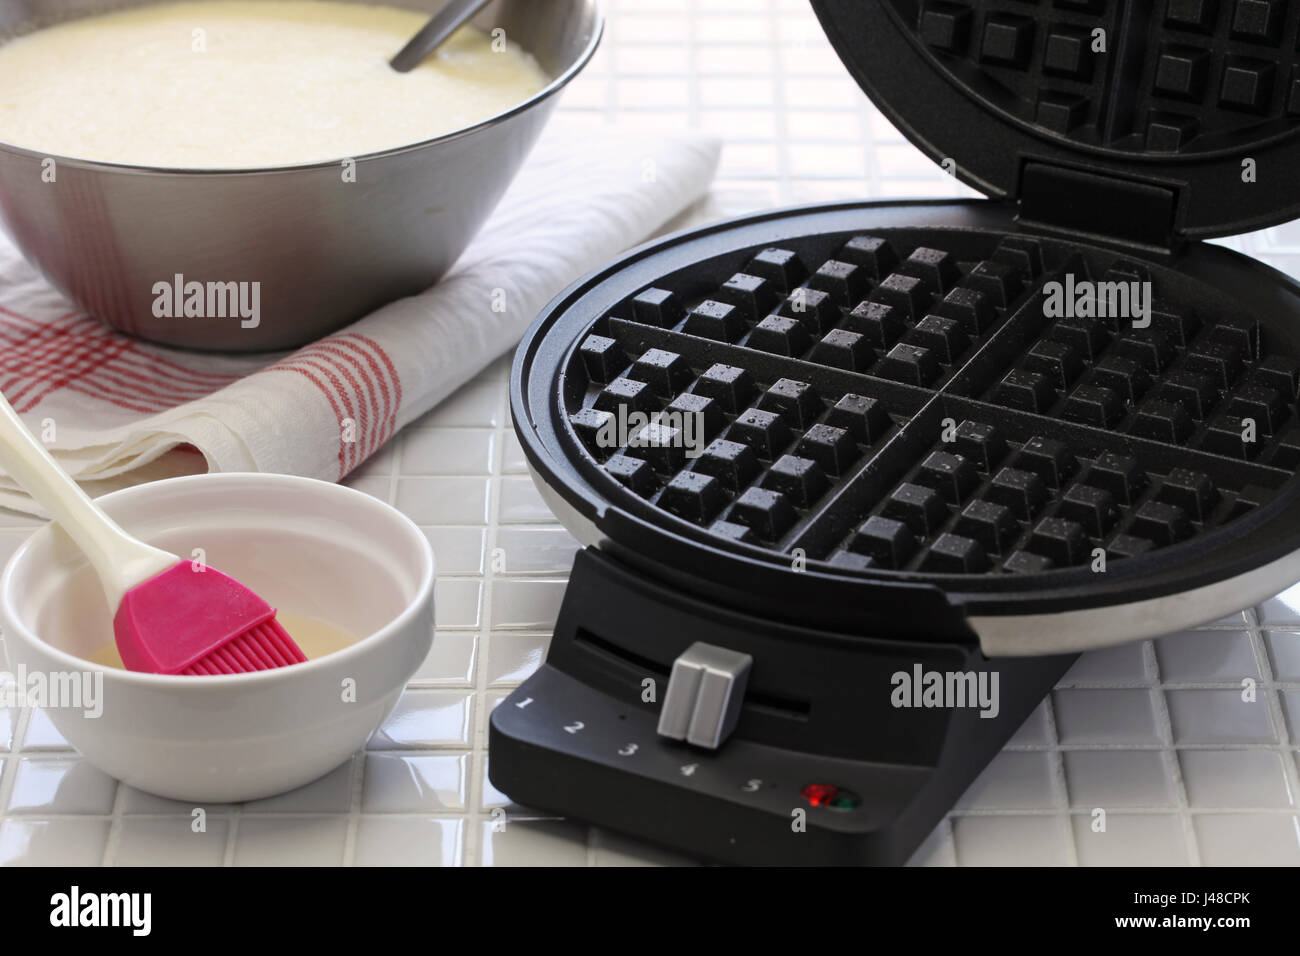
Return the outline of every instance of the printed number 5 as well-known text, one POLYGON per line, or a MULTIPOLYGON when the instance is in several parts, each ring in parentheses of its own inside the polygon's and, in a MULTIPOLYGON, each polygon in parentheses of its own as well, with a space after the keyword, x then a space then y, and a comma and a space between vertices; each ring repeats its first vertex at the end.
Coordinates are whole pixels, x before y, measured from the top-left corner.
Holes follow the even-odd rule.
POLYGON ((635 754, 638 749, 638 745, 634 743, 628 743, 618 750, 618 754, 625 756, 629 756, 635 754))
POLYGON ((571 734, 575 734, 582 730, 586 725, 580 721, 576 721, 564 727, 565 731, 571 734))

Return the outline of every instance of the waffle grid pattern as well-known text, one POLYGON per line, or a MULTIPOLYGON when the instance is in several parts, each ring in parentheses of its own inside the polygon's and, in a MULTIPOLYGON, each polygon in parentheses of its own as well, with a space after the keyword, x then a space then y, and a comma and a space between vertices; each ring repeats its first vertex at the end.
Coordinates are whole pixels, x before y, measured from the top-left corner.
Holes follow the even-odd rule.
POLYGON ((1221 526, 1267 501, 1300 461, 1300 430, 1293 423, 1300 386, 1300 362, 1272 351, 1256 318, 1185 304, 1197 292, 1126 259, 1078 255, 1065 246, 1017 237, 926 238, 907 231, 830 240, 834 252, 824 260, 825 236, 717 258, 665 277, 616 306, 580 344, 567 380, 586 374, 589 388, 567 416, 574 433, 614 482, 683 520, 706 526, 716 535, 858 570, 876 568, 942 573, 1029 573, 1142 554, 1221 526), (1134 329, 1129 318, 1044 316, 1046 282, 1067 289, 1093 281, 1105 284, 1151 283, 1150 328, 1134 329), (637 429, 621 428, 636 415, 650 421, 637 429), (1257 440, 1242 440, 1253 421, 1257 440))
POLYGON ((989 100, 1007 104, 1019 119, 1081 142, 1124 150, 1174 152, 1240 145, 1272 133, 1271 125, 1300 115, 1300 6, 1281 0, 1000 0, 977 4, 947 0, 891 0, 898 16, 910 25, 940 65, 989 100))

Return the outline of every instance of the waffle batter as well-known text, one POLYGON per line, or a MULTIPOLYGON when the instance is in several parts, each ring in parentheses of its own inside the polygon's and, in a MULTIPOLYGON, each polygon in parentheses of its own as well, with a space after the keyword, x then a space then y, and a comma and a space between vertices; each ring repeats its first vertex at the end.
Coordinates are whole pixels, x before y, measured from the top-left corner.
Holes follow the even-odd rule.
POLYGON ((521 104, 550 81, 531 56, 507 38, 464 27, 413 72, 398 74, 387 63, 425 22, 429 14, 387 7, 307 0, 222 0, 190 1, 134 9, 70 22, 34 32, 0 46, 0 140, 56 156, 167 168, 255 168, 338 160, 413 144, 476 124, 521 104))

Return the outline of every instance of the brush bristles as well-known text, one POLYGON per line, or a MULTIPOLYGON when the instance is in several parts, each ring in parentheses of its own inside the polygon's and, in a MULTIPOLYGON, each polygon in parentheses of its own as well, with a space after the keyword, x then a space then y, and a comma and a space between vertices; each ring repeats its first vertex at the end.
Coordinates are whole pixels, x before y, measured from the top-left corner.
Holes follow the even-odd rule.
POLYGON ((241 673, 282 667, 307 661, 306 657, 285 629, 274 617, 217 648, 180 673, 187 675, 209 676, 241 673))

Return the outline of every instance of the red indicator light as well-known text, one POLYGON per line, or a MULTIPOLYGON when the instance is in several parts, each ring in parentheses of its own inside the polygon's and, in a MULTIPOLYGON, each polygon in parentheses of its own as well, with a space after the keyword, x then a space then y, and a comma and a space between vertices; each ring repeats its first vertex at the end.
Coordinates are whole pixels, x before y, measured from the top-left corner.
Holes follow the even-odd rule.
POLYGON ((826 806, 832 803, 839 794, 839 788, 833 785, 811 784, 803 787, 801 792, 804 798, 814 807, 826 806))

